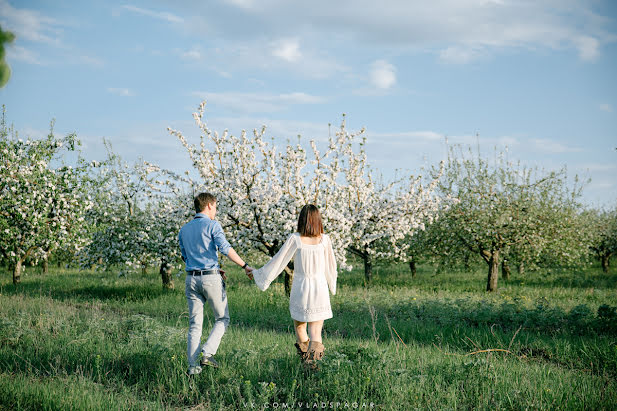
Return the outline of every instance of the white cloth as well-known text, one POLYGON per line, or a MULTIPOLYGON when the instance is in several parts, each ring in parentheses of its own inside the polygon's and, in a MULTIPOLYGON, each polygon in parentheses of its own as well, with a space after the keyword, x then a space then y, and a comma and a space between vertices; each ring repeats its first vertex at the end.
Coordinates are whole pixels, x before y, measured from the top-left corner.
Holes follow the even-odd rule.
POLYGON ((299 233, 293 233, 288 238, 279 251, 268 263, 261 268, 253 271, 254 280, 259 289, 266 290, 274 279, 281 273, 292 258, 294 258, 294 275, 290 297, 290 314, 294 320, 305 322, 324 320, 332 317, 328 287, 332 295, 336 294, 336 282, 337 278, 336 263, 329 235, 323 234, 320 243, 313 245, 305 244, 301 242, 299 233))

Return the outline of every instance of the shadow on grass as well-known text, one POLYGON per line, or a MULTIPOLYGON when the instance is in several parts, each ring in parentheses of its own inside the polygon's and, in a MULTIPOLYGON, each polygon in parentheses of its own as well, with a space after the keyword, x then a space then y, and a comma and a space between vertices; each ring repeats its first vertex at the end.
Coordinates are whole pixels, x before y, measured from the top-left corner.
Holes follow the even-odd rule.
POLYGON ((533 287, 547 289, 555 288, 606 289, 613 289, 617 290, 617 275, 609 273, 604 273, 600 270, 578 271, 573 274, 569 272, 560 271, 554 272, 535 272, 531 275, 520 278, 513 278, 507 283, 513 285, 523 285, 529 287, 533 287))
MULTIPOLYGON (((393 343, 408 346, 440 347, 443 351, 462 355, 484 349, 502 349, 523 359, 546 362, 562 367, 587 370, 597 375, 617 376, 617 358, 613 354, 613 336, 617 334, 617 307, 603 306, 595 313, 584 305, 579 305, 568 312, 541 301, 533 308, 524 308, 512 303, 490 305, 479 301, 456 301, 426 300, 422 302, 392 304, 380 303, 369 306, 358 303, 345 303, 334 306, 334 318, 325 321, 324 330, 325 341, 334 337, 340 341, 347 341, 347 351, 361 353, 362 348, 373 343, 393 343), (593 358, 590 365, 584 358, 593 358)), ((266 330, 294 336, 292 321, 286 308, 279 305, 260 313, 238 306, 233 307, 232 326, 248 330, 262 331, 266 330)))
MULTIPOLYGON (((373 298, 370 306, 364 301, 333 300, 334 317, 325 323, 325 337, 337 337, 361 345, 365 342, 401 342, 408 345, 431 346, 436 345, 460 352, 468 352, 478 349, 470 341, 474 341, 481 347, 507 347, 518 333, 517 341, 525 341, 524 346, 514 344, 520 354, 539 352, 537 346, 554 347, 561 342, 575 346, 567 360, 558 360, 562 363, 575 361, 581 350, 580 344, 592 343, 596 348, 593 354, 601 357, 594 360, 602 369, 608 369, 612 375, 617 375, 615 360, 609 358, 612 348, 606 338, 617 334, 617 307, 602 305, 598 311, 581 304, 568 311, 552 305, 545 299, 540 299, 531 307, 517 300, 498 303, 483 299, 472 298, 450 299, 432 298, 410 301, 389 299, 385 296, 380 299, 373 298)), ((169 293, 150 277, 135 276, 124 284, 122 279, 104 278, 108 285, 97 283, 101 278, 64 274, 49 276, 32 276, 16 287, 6 283, 1 285, 2 295, 48 296, 56 300, 143 301, 154 299, 169 293)), ((293 326, 286 297, 276 292, 269 296, 238 282, 228 288, 231 314, 231 326, 252 331, 270 331, 293 336, 293 326)), ((147 358, 136 354, 127 354, 136 356, 106 364, 124 379, 139 378, 145 374, 151 376, 147 358)), ((394 284, 405 277, 398 275, 386 274, 394 284)), ((176 315, 186 310, 185 305, 171 307, 176 315)), ((204 334, 209 331, 206 320, 204 334)), ((549 350, 540 359, 550 356, 549 350)), ((564 281, 559 276, 553 281, 564 281)), ((131 315, 128 308, 124 314, 131 315)), ((354 287, 346 282, 345 287, 354 287)), ((179 289, 172 293, 181 294, 179 289)))
MULTIPOLYGON (((374 268, 372 286, 386 288, 415 287, 423 290, 476 291, 481 292, 485 291, 487 270, 486 266, 475 266, 468 272, 457 269, 444 268, 439 274, 430 266, 419 266, 415 279, 405 265, 397 264, 386 266, 378 265, 374 268)), ((534 287, 545 289, 555 288, 576 289, 617 289, 617 275, 613 273, 604 273, 600 268, 572 269, 559 268, 555 269, 542 269, 526 272, 523 276, 514 271, 508 281, 499 278, 499 285, 534 287)), ((339 278, 348 287, 363 287, 365 283, 363 270, 356 268, 349 272, 339 272, 339 278)))
POLYGON ((151 277, 146 279, 141 283, 135 284, 135 280, 125 284, 119 284, 123 279, 118 280, 112 284, 105 284, 97 283, 97 279, 90 279, 86 281, 74 274, 55 274, 51 276, 38 275, 28 277, 16 285, 6 282, 1 283, 1 292, 5 295, 22 295, 31 297, 46 296, 61 301, 72 300, 83 301, 102 300, 145 301, 169 294, 171 290, 165 290, 162 286, 158 287, 153 286, 151 277))
MULTIPOLYGON (((333 305, 334 317, 325 321, 326 329, 343 338, 363 338, 374 339, 378 333, 381 340, 402 340, 407 343, 416 339, 423 328, 442 331, 447 330, 461 331, 479 329, 513 333, 519 328, 550 336, 560 333, 567 335, 587 335, 592 336, 617 334, 617 307, 603 305, 595 312, 585 305, 579 305, 567 311, 559 307, 550 306, 546 299, 539 299, 533 309, 513 301, 495 304, 469 299, 461 299, 450 301, 430 299, 422 301, 387 303, 341 303, 333 305)), ((288 309, 280 304, 275 304, 258 313, 241 305, 231 304, 232 322, 239 325, 282 332, 293 332, 292 322, 288 309)), ((429 338, 434 341, 434 332, 429 338)))

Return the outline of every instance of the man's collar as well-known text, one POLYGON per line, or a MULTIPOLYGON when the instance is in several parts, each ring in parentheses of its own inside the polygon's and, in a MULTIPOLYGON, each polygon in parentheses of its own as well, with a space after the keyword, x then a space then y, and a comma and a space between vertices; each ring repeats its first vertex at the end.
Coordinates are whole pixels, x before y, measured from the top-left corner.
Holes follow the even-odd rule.
POLYGON ((196 213, 194 218, 205 218, 210 219, 205 213, 196 213))

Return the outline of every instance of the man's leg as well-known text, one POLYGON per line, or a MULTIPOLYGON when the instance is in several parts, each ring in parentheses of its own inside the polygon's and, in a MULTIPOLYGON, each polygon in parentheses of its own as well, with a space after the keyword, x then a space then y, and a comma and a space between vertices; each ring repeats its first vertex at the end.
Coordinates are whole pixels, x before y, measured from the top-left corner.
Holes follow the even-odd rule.
POLYGON ((198 288, 197 279, 191 276, 189 276, 186 281, 185 294, 187 298, 189 313, 189 327, 187 339, 187 352, 189 367, 194 367, 199 365, 199 349, 202 332, 203 320, 203 308, 205 300, 198 288))
POLYGON ((208 302, 213 311, 214 317, 214 324, 212 329, 206 342, 202 347, 202 351, 205 358, 215 355, 225 332, 230 320, 227 297, 224 286, 223 280, 218 275, 218 279, 213 281, 204 281, 203 285, 204 289, 204 293, 207 297, 208 302))

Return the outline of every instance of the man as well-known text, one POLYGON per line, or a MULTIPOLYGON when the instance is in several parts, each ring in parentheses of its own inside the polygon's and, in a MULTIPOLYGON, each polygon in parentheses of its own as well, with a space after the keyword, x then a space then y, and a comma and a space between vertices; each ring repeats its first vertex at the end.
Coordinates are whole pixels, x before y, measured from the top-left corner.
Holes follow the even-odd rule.
POLYGON ((212 194, 206 193, 201 193, 194 200, 196 212, 194 219, 183 226, 180 230, 178 238, 183 260, 186 266, 185 294, 187 298, 189 311, 189 325, 187 349, 189 366, 188 375, 200 374, 203 366, 211 366, 218 369, 219 364, 214 358, 229 322, 229 314, 227 298, 225 290, 225 276, 219 265, 218 260, 217 250, 228 257, 235 263, 242 267, 249 277, 252 269, 234 250, 226 239, 220 223, 214 220, 217 210, 216 198, 212 194), (200 349, 203 320, 203 311, 206 300, 213 311, 215 323, 206 342, 200 349), (200 351, 202 355, 199 359, 200 351))

